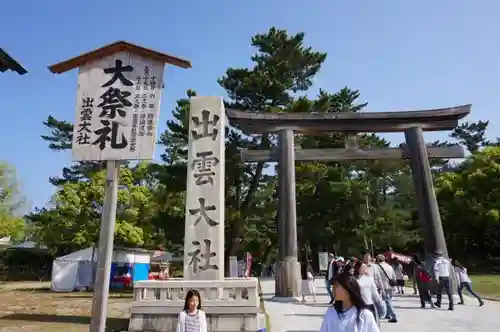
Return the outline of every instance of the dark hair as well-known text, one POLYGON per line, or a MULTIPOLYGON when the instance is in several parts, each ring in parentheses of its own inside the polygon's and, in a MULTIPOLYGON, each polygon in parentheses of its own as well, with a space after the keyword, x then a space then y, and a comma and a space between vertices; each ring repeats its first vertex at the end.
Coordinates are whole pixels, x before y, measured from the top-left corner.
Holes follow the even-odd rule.
POLYGON ((357 278, 359 278, 360 274, 360 270, 364 263, 363 262, 358 260, 358 261, 355 262, 354 267, 354 276, 357 278))
POLYGON ((349 261, 344 265, 342 269, 342 273, 346 273, 350 274, 350 270, 353 269, 354 265, 354 262, 351 260, 349 261))
POLYGON ((420 255, 417 253, 416 252, 413 256, 413 258, 414 262, 418 265, 422 265, 422 261, 420 255))
POLYGON ((457 260, 453 260, 453 265, 459 268, 463 268, 462 269, 465 267, 461 264, 461 262, 457 260))
POLYGON ((189 302, 194 296, 198 297, 199 301, 197 308, 197 309, 201 309, 201 298, 200 294, 197 290, 193 289, 192 289, 188 291, 186 296, 185 298, 184 311, 187 311, 189 307, 189 302))
MULTIPOLYGON (((367 306, 361 295, 361 290, 357 280, 354 276, 349 273, 344 271, 335 278, 332 283, 334 285, 339 285, 346 290, 349 296, 350 300, 353 305, 357 310, 357 323, 360 324, 360 317, 361 311, 365 309, 367 306)), ((333 306, 339 315, 343 314, 342 309, 342 305, 341 301, 335 301, 333 306)))

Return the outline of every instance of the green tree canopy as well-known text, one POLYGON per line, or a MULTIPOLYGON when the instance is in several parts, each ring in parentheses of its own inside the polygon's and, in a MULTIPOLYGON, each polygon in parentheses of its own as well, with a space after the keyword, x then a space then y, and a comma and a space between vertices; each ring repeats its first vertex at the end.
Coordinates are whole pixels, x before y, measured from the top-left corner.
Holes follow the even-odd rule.
POLYGON ((25 224, 23 218, 20 217, 20 209, 24 202, 23 198, 19 190, 19 186, 16 175, 15 169, 11 166, 5 163, 0 162, 0 238, 10 236, 13 241, 19 240, 24 236, 25 224))

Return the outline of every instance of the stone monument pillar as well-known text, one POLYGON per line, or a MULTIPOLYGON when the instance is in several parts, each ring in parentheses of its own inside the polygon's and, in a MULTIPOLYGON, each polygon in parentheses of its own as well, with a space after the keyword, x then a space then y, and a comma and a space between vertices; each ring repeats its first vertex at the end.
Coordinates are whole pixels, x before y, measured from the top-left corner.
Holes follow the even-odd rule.
POLYGON ((186 212, 184 250, 184 279, 189 280, 224 280, 224 255, 225 165, 225 126, 226 118, 222 97, 192 97, 191 102, 189 120, 189 132, 186 198, 186 212))

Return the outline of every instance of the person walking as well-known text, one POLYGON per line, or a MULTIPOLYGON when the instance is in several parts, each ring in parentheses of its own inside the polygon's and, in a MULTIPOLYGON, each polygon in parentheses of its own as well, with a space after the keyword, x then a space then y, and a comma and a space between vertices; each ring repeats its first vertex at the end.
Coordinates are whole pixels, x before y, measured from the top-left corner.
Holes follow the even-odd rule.
POLYGON ((371 311, 367 307, 362 296, 359 284, 356 278, 348 273, 342 272, 333 280, 333 290, 336 300, 333 306, 328 309, 325 315, 322 323, 319 332, 351 332, 355 331, 362 332, 380 332, 379 328, 371 311))
POLYGON ((414 275, 415 273, 414 279, 415 287, 417 287, 421 305, 421 308, 425 308, 427 301, 433 309, 435 307, 432 299, 430 291, 432 280, 431 275, 426 269, 420 257, 421 256, 415 253, 413 257, 414 271, 414 275))
POLYGON ((301 266, 302 291, 302 302, 306 302, 306 296, 308 295, 312 295, 313 297, 313 301, 316 302, 316 297, 314 283, 314 276, 312 268, 307 260, 304 260, 301 266))
POLYGON ((484 302, 478 294, 473 291, 472 286, 472 281, 468 276, 467 269, 458 261, 454 259, 454 270, 459 284, 458 287, 458 293, 461 301, 457 304, 464 304, 463 293, 464 288, 473 296, 478 300, 479 306, 483 306, 484 302))
POLYGON ((328 294, 330 298, 330 302, 328 303, 332 304, 334 301, 334 299, 332 291, 332 281, 335 275, 337 266, 334 254, 330 253, 329 254, 329 264, 328 262, 327 270, 325 276, 325 286, 328 294))
POLYGON ((437 300, 435 304, 439 309, 441 307, 442 299, 442 293, 445 288, 447 295, 448 296, 449 304, 448 310, 452 311, 454 310, 454 306, 452 293, 450 276, 451 264, 449 260, 443 256, 443 252, 440 250, 436 250, 435 255, 434 272, 436 280, 438 283, 437 296, 437 300))
POLYGON ((380 307, 380 303, 383 301, 378 292, 376 286, 372 277, 367 274, 367 269, 366 265, 361 261, 357 261, 354 265, 354 275, 357 279, 360 287, 362 296, 368 309, 372 312, 378 324, 378 316, 377 308, 380 307))
POLYGON ((415 262, 415 255, 417 255, 420 260, 420 256, 418 254, 414 254, 413 258, 414 258, 411 263, 412 277, 412 287, 414 292, 413 295, 417 295, 418 288, 417 285, 417 279, 418 271, 417 266, 415 262))
POLYGON ((398 294, 404 294, 405 281, 404 278, 403 268, 402 264, 398 261, 394 259, 393 262, 392 266, 394 270, 396 279, 396 287, 398 294))
POLYGON ((381 292, 383 286, 382 281, 380 268, 373 262, 371 254, 368 252, 364 252, 363 255, 363 263, 366 265, 367 269, 367 274, 373 278, 378 291, 381 292))
POLYGON ((382 274, 381 283, 381 292, 382 298, 386 305, 386 310, 387 314, 386 317, 390 323, 396 323, 398 322, 396 314, 394 308, 392 304, 393 288, 396 284, 396 279, 394 269, 390 265, 386 263, 384 254, 379 254, 377 257, 377 264, 380 270, 379 274, 382 274))

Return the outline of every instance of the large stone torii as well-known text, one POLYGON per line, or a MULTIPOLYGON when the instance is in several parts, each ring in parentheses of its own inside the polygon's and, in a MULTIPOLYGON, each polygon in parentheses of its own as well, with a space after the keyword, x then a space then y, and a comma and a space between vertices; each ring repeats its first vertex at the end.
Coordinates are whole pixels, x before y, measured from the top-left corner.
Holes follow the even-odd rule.
POLYGON ((314 160, 331 161, 384 159, 409 159, 417 198, 418 215, 424 238, 426 253, 431 254, 440 249, 447 256, 447 250, 428 158, 464 158, 464 151, 460 146, 446 147, 426 147, 423 136, 423 131, 436 131, 453 130, 458 124, 458 120, 470 114, 471 104, 447 108, 417 111, 341 113, 269 113, 249 112, 231 109, 225 111, 231 124, 239 128, 246 134, 278 133, 278 142, 276 151, 262 150, 242 150, 242 160, 246 162, 278 162, 278 258, 276 272, 276 283, 275 296, 283 298, 297 298, 300 294, 300 264, 298 260, 297 228, 296 221, 295 161, 310 161, 314 160), (346 136, 345 149, 296 149, 294 145, 294 132, 343 132, 346 136), (357 134, 369 132, 385 133, 390 132, 404 132, 407 145, 397 148, 358 149, 357 134))

